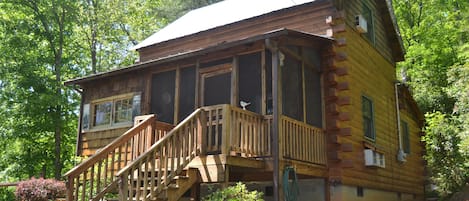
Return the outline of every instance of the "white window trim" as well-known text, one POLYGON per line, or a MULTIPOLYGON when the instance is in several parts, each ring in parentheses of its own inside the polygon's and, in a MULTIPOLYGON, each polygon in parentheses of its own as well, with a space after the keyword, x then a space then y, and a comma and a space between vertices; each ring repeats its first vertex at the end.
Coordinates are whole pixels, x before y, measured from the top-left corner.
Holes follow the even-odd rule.
POLYGON ((83 129, 83 132, 93 132, 106 130, 117 129, 127 127, 129 127, 133 125, 133 120, 127 121, 129 122, 124 122, 114 123, 115 109, 115 102, 119 100, 132 98, 132 102, 135 96, 141 96, 141 92, 131 92, 133 93, 129 93, 117 95, 99 99, 94 100, 89 103, 89 116, 87 121, 88 125, 88 129, 83 129), (104 125, 94 126, 95 110, 95 106, 98 104, 103 103, 106 102, 112 102, 111 109, 111 115, 109 124, 104 125))

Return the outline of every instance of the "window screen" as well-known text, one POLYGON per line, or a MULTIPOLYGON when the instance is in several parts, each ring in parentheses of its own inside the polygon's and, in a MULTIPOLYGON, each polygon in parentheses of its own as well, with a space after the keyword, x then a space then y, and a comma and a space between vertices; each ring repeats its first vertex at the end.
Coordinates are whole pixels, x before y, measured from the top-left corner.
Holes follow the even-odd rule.
POLYGON ((195 108, 195 75, 195 67, 187 67, 189 68, 185 68, 181 69, 180 74, 180 88, 179 97, 180 95, 179 104, 179 112, 178 117, 179 121, 183 121, 182 120, 193 112, 195 108))
POLYGON ((170 71, 166 72, 160 73, 154 75, 152 79, 152 83, 151 106, 151 112, 157 115, 157 120, 173 124, 174 122, 174 106, 175 84, 175 71, 170 71))
POLYGON ((311 125, 321 128, 322 126, 322 102, 321 83, 321 79, 320 74, 317 70, 310 67, 305 67, 305 86, 306 108, 306 122, 311 125))
POLYGON ((303 96, 302 75, 302 71, 301 62, 290 57, 286 55, 284 62, 284 66, 282 66, 282 98, 283 114, 287 116, 295 119, 301 121, 303 120, 303 96))
POLYGON ((262 92, 261 79, 261 53, 256 53, 252 54, 239 56, 239 101, 243 101, 251 104, 246 107, 246 109, 257 113, 260 113, 261 107, 262 92))

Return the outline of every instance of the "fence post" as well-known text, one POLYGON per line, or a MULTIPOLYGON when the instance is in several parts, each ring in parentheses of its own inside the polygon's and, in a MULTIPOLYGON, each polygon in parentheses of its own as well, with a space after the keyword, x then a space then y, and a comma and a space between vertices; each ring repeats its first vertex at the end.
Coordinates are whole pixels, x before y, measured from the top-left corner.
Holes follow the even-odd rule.
POLYGON ((230 131, 231 131, 231 106, 226 104, 227 105, 223 105, 222 118, 222 142, 221 153, 227 155, 229 155, 230 148, 231 148, 230 144, 231 142, 230 138, 232 135, 230 131))
POLYGON ((198 141, 197 142, 197 146, 199 146, 200 151, 200 155, 206 155, 207 141, 206 132, 207 122, 206 115, 206 111, 203 109, 202 108, 198 118, 197 119, 197 132, 198 130, 197 137, 198 141))
POLYGON ((127 201, 128 199, 128 177, 127 179, 128 175, 126 171, 125 173, 120 176, 119 183, 119 200, 122 201, 127 201))
POLYGON ((67 188, 66 199, 68 201, 73 201, 74 199, 73 195, 74 183, 74 179, 72 177, 68 177, 67 179, 66 188, 67 188))

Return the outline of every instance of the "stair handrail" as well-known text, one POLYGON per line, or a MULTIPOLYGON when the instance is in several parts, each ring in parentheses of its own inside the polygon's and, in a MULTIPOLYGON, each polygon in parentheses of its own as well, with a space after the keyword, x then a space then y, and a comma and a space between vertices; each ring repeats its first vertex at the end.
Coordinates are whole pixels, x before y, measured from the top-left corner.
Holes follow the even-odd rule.
POLYGON ((64 176, 67 180, 67 201, 86 200, 96 200, 100 199, 112 188, 117 187, 117 182, 114 178, 114 173, 127 165, 132 159, 145 152, 148 149, 144 147, 133 147, 134 144, 138 145, 138 142, 133 142, 136 140, 150 142, 152 138, 156 128, 156 119, 155 115, 146 115, 141 117, 142 121, 136 123, 139 123, 131 128, 102 149, 98 150, 95 154, 66 173, 64 176), (126 159, 122 161, 122 156, 126 159), (97 179, 93 180, 95 176, 97 179), (130 160, 128 158, 130 154, 130 160), (102 177, 104 173, 104 179, 102 177))
POLYGON ((119 178, 119 196, 121 200, 128 200, 128 198, 136 197, 138 201, 140 197, 153 198, 165 188, 189 163, 193 159, 198 155, 205 154, 204 138, 204 130, 206 126, 205 112, 203 108, 199 108, 192 113, 156 143, 151 146, 146 152, 130 163, 116 174, 116 178, 119 178), (144 191, 142 196, 137 186, 143 184, 144 191), (164 166, 155 164, 157 162, 166 164, 164 166), (136 181, 133 177, 137 176, 136 181))

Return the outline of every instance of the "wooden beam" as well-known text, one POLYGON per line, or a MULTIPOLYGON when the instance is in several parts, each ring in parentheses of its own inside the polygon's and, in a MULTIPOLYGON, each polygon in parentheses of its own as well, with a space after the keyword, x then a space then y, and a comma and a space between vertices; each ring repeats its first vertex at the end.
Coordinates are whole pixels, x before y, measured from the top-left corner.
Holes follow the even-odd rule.
POLYGON ((200 95, 201 89, 200 91, 201 86, 200 81, 200 62, 198 59, 196 62, 195 72, 196 76, 195 85, 195 92, 194 103, 195 108, 194 109, 201 107, 200 102, 200 95))
POLYGON ((238 81, 239 73, 239 60, 238 56, 234 56, 233 59, 232 63, 231 82, 231 105, 236 106, 236 108, 239 104, 238 105, 239 93, 239 89, 238 85, 239 79, 238 81))
POLYGON ((175 80, 175 89, 174 106, 174 123, 176 126, 179 121, 179 110, 180 92, 180 67, 177 67, 176 71, 175 80))
POLYGON ((280 76, 281 68, 280 53, 276 43, 266 38, 265 42, 267 47, 272 53, 272 80, 273 102, 273 112, 272 135, 272 145, 273 167, 273 173, 274 195, 274 200, 279 201, 283 195, 281 187, 281 175, 279 163, 280 153, 281 153, 279 149, 281 147, 279 144, 279 125, 280 115, 281 83, 279 83, 281 80, 280 76))
POLYGON ((267 113, 266 109, 267 107, 267 100, 266 81, 266 51, 264 48, 263 51, 261 53, 261 84, 262 90, 261 100, 262 104, 261 105, 261 114, 266 115, 267 113))

